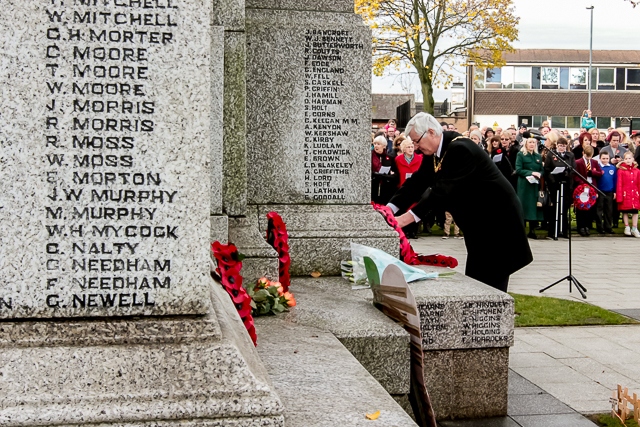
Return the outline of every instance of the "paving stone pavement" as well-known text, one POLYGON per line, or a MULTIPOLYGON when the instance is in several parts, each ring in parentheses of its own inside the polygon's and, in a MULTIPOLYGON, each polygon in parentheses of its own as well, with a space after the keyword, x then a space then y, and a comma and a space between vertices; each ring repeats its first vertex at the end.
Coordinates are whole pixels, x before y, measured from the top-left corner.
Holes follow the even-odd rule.
MULTIPOLYGON (((640 325, 617 326, 557 327, 549 328, 517 328, 515 334, 515 342, 510 352, 510 367, 512 371, 541 389, 549 397, 528 397, 528 403, 514 402, 520 398, 510 390, 509 417, 482 421, 479 425, 470 422, 445 423, 442 427, 503 426, 577 426, 595 425, 577 414, 604 413, 610 410, 609 398, 617 383, 627 387, 633 392, 640 392, 640 325), (571 413, 546 414, 540 409, 533 408, 533 413, 519 415, 529 405, 548 405, 549 409, 558 408, 555 398, 571 409, 571 413)), ((621 237, 592 237, 573 237, 573 273, 587 289, 587 299, 583 300, 575 288, 571 294, 566 282, 547 291, 543 295, 582 301, 640 319, 640 275, 634 265, 640 250, 640 239, 621 237)), ((568 271, 568 240, 529 240, 534 256, 533 263, 512 276, 509 288, 511 292, 540 296, 539 289, 566 275, 568 271)), ((466 255, 464 240, 451 239, 443 240, 438 237, 422 237, 411 242, 415 250, 422 254, 440 253, 457 257, 460 264, 455 270, 463 272, 466 255)), ((487 242, 487 250, 496 250, 496 261, 501 253, 487 242)))

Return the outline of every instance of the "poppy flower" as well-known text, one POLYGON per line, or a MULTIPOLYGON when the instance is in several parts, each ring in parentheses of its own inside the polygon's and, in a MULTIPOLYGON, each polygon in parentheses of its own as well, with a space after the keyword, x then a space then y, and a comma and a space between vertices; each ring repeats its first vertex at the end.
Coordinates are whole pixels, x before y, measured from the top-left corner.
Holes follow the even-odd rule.
POLYGON ((402 229, 398 224, 396 219, 392 211, 389 207, 377 204, 372 202, 372 205, 375 210, 381 213, 387 222, 399 235, 401 260, 409 265, 429 265, 454 268, 458 265, 457 259, 443 255, 438 254, 425 256, 416 254, 402 229))
POLYGON ((289 255, 288 234, 286 229, 286 225, 278 213, 272 211, 267 214, 268 223, 267 236, 267 242, 275 249, 278 254, 279 266, 279 279, 285 292, 289 289, 290 283, 290 277, 289 272, 291 260, 289 255))
POLYGON ((242 286, 242 277, 240 273, 242 266, 236 245, 230 244, 224 245, 216 240, 211 246, 217 265, 216 272, 219 276, 223 287, 231 298, 238 312, 239 316, 242 320, 254 344, 257 345, 257 337, 252 315, 252 299, 242 286))
POLYGON ((243 320, 244 325, 248 332, 254 344, 254 346, 257 346, 257 338, 253 317, 249 316, 248 316, 243 320))

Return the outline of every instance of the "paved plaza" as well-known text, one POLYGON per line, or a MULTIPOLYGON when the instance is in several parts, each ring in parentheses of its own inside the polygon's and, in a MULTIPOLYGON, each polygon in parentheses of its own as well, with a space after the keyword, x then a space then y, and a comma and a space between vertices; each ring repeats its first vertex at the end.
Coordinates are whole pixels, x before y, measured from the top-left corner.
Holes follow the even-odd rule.
MULTIPOLYGON (((640 325, 620 326, 559 327, 543 328, 518 328, 515 332, 515 343, 510 352, 510 368, 517 373, 573 409, 583 414, 607 412, 610 408, 608 400, 617 384, 628 387, 630 392, 640 392, 640 325)), ((578 237, 573 240, 574 274, 588 290, 586 302, 635 317, 640 313, 640 277, 637 266, 637 259, 640 248, 640 239, 621 237, 592 237, 586 238, 578 237)), ((539 289, 567 274, 568 240, 538 240, 530 241, 534 256, 534 263, 512 276, 509 288, 511 292, 540 296, 539 289)), ((416 251, 423 254, 440 253, 457 257, 460 263, 456 270, 463 271, 466 254, 463 240, 452 239, 443 240, 438 237, 422 237, 411 242, 416 251)), ((566 282, 546 292, 545 295, 583 301, 575 290, 570 294, 566 282)), ((496 262, 500 261, 500 250, 487 243, 487 250, 496 251, 496 262)))

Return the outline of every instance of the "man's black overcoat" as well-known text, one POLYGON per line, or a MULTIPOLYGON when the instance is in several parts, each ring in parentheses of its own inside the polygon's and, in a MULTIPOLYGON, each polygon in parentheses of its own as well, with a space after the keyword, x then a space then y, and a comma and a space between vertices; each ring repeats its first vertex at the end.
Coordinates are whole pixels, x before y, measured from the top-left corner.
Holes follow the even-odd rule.
POLYGON ((434 156, 425 156, 419 171, 407 180, 390 201, 402 211, 410 208, 415 202, 419 203, 411 209, 419 218, 425 218, 429 211, 436 208, 442 208, 451 213, 456 223, 463 232, 468 253, 465 274, 486 284, 496 283, 530 263, 533 258, 525 232, 522 207, 513 188, 486 153, 472 141, 454 132, 444 132, 441 156, 437 161, 442 160, 439 172, 434 171, 434 156), (426 198, 422 196, 430 186, 432 190, 426 198))

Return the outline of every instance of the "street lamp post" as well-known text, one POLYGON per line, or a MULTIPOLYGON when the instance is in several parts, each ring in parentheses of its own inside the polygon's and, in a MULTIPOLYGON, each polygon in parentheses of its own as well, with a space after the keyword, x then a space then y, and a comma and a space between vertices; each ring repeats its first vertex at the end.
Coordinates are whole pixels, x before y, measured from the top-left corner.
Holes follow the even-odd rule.
POLYGON ((593 16, 594 6, 586 7, 586 9, 590 10, 591 14, 590 37, 589 61, 588 93, 588 109, 591 110, 592 92, 592 63, 593 41, 593 16))

